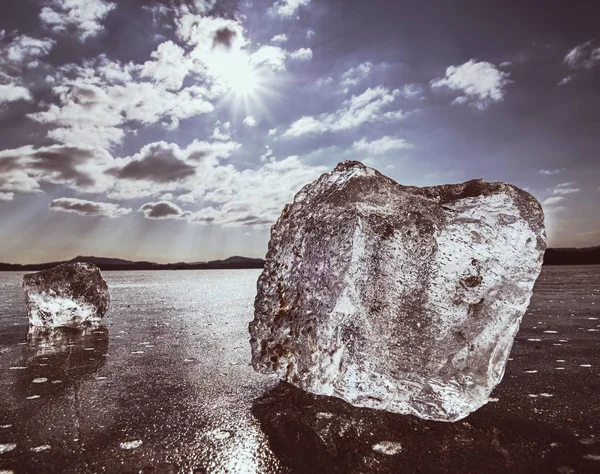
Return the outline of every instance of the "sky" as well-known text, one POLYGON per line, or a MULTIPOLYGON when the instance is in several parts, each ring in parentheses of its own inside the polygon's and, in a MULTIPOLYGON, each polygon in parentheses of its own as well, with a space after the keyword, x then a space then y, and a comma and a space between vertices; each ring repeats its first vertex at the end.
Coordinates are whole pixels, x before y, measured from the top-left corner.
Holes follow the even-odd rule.
POLYGON ((22 263, 54 261, 87 255, 167 262, 197 262, 238 255, 264 257, 271 226, 299 189, 344 160, 359 160, 405 185, 427 186, 478 179, 510 182, 534 194, 543 204, 550 247, 580 247, 600 245, 600 33, 597 6, 585 1, 365 0, 4 0, 0 26, 0 262, 22 263))

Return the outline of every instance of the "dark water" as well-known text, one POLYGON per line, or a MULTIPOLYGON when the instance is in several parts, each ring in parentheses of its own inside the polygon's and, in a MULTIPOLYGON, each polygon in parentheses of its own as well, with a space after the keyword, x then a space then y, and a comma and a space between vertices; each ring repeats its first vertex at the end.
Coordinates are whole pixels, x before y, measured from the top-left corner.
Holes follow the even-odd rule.
POLYGON ((462 421, 452 424, 421 421, 413 417, 355 408, 339 400, 313 396, 252 371, 246 326, 251 319, 258 271, 105 272, 113 300, 112 310, 102 326, 84 331, 28 331, 19 274, 0 272, 0 472, 198 472, 238 473, 333 472, 475 472, 600 472, 600 266, 588 267, 545 267, 518 335, 504 380, 492 395, 497 399, 462 421))

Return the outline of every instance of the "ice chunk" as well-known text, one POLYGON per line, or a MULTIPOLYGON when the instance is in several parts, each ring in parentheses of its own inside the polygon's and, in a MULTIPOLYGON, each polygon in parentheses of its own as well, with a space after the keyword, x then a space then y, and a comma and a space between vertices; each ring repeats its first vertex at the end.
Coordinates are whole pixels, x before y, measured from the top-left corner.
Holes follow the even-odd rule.
POLYGON ((107 283, 103 278, 99 269, 95 265, 88 263, 67 263, 54 268, 36 273, 25 275, 23 280, 29 323, 34 326, 62 327, 67 326, 76 326, 86 322, 98 321, 103 317, 109 308, 110 300, 107 283))
POLYGON ((273 373, 308 392, 339 397, 355 405, 409 414, 429 419, 455 422, 485 404, 493 388, 501 381, 513 341, 531 297, 533 285, 540 272, 546 243, 543 211, 536 198, 512 185, 475 180, 460 184, 421 188, 401 185, 358 162, 342 162, 332 171, 302 189, 285 209, 272 230, 265 268, 259 279, 254 321, 250 325, 253 368, 263 373, 273 373))

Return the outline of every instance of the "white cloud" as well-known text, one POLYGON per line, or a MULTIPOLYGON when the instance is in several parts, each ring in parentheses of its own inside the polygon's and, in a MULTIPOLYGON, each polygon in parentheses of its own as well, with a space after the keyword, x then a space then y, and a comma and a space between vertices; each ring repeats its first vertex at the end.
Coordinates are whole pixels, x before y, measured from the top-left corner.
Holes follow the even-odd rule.
POLYGON ((257 123, 256 119, 252 116, 247 116, 243 121, 244 125, 245 125, 251 128, 255 127, 257 124, 257 123))
POLYGON ((52 201, 49 205, 50 210, 78 214, 84 216, 88 216, 114 218, 118 218, 128 214, 132 211, 130 208, 124 208, 115 204, 91 201, 73 198, 60 198, 52 201))
POLYGON ((186 57, 185 52, 182 48, 171 41, 166 41, 158 46, 158 48, 151 54, 152 60, 144 63, 140 75, 143 77, 153 78, 154 82, 161 85, 167 89, 177 91, 183 87, 183 83, 189 72, 192 66, 191 60, 186 57))
POLYGON ((568 75, 562 79, 557 83, 558 86, 562 86, 565 85, 573 80, 573 76, 572 75, 568 75))
POLYGON ((509 78, 510 74, 499 70, 494 64, 484 61, 477 61, 472 59, 461 65, 448 67, 444 78, 436 79, 431 81, 431 88, 440 88, 445 87, 455 91, 459 91, 462 95, 455 99, 453 104, 467 104, 475 106, 480 109, 485 109, 495 102, 503 101, 505 93, 505 87, 510 82, 509 78))
POLYGON ((314 88, 319 89, 321 89, 329 86, 334 83, 333 77, 330 76, 326 77, 318 78, 314 84, 314 88))
POLYGON ((7 41, 7 36, 4 30, 0 30, 0 106, 7 103, 23 100, 28 101, 32 101, 33 97, 24 79, 24 74, 29 70, 41 66, 40 59, 48 54, 54 46, 54 41, 47 39, 37 39, 24 35, 20 35, 13 37, 7 41))
POLYGON ((231 171, 228 182, 220 188, 213 190, 213 194, 221 192, 229 198, 221 206, 210 206, 195 213, 189 222, 204 224, 216 224, 224 226, 267 226, 273 224, 280 215, 284 205, 292 200, 293 196, 306 184, 312 181, 327 170, 323 167, 318 167, 307 165, 297 156, 291 156, 283 160, 266 163, 256 170, 248 169, 240 171, 231 171))
POLYGON ((112 10, 116 8, 116 4, 105 0, 47 0, 46 5, 42 9, 39 16, 42 24, 49 28, 55 32, 63 32, 72 31, 76 34, 83 40, 97 35, 104 29, 102 22, 112 10))
POLYGON ((280 34, 276 35, 271 39, 272 44, 273 43, 281 44, 288 41, 288 37, 287 34, 283 33, 280 34))
POLYGON ((217 0, 193 0, 193 3, 195 7, 197 12, 202 14, 208 12, 214 8, 217 2, 217 0))
POLYGON ((310 4, 311 0, 277 0, 269 10, 271 14, 274 14, 284 18, 290 18, 296 14, 300 7, 304 6, 305 7, 310 4))
POLYGON ((421 97, 424 91, 422 87, 418 84, 407 84, 402 87, 401 91, 403 96, 408 99, 413 99, 419 97, 421 97))
POLYGON ((387 153, 391 151, 403 149, 410 149, 415 147, 403 139, 390 136, 385 136, 381 138, 370 142, 363 138, 359 141, 354 142, 353 147, 354 150, 374 155, 379 155, 387 153))
POLYGON ((23 69, 37 66, 39 59, 49 54, 56 42, 48 38, 41 39, 34 38, 26 35, 19 35, 13 38, 10 42, 6 43, 2 41, 5 35, 4 32, 0 31, 0 64, 4 73, 17 72, 22 72, 23 69))
POLYGON ((355 67, 353 67, 343 73, 340 79, 340 86, 345 89, 345 93, 351 87, 355 86, 367 79, 371 73, 373 69, 373 64, 370 62, 365 62, 355 67))
POLYGON ((14 193, 10 192, 11 193, 4 192, 0 192, 0 201, 9 201, 13 200, 14 196, 14 193))
POLYGON ((230 122, 221 123, 220 120, 216 122, 212 137, 214 140, 225 141, 229 141, 231 138, 231 126, 230 122))
POLYGON ((557 169, 549 170, 543 169, 539 170, 539 172, 540 174, 549 176, 552 175, 557 175, 567 170, 563 168, 564 169, 557 169))
POLYGON ((600 45, 597 41, 591 40, 574 47, 565 57, 564 62, 571 69, 590 69, 599 64, 600 64, 600 45))
POLYGON ((369 88, 361 94, 345 100, 339 110, 333 113, 326 113, 316 117, 305 116, 293 123, 283 135, 287 137, 297 137, 309 134, 320 134, 328 132, 335 132, 355 129, 366 123, 372 123, 384 121, 396 121, 404 118, 404 113, 400 110, 384 112, 384 109, 390 106, 400 94, 399 90, 391 91, 387 88, 380 86, 373 88, 369 88))
POLYGON ((0 84, 0 105, 5 103, 18 101, 20 100, 31 101, 32 97, 29 90, 22 86, 10 83, 8 84, 0 84))
POLYGON ((306 61, 311 60, 313 56, 313 51, 309 48, 301 48, 297 50, 290 53, 290 57, 292 60, 301 61, 306 61))
POLYGON ((574 194, 580 192, 581 188, 574 187, 575 183, 571 182, 565 182, 557 185, 556 186, 551 192, 555 195, 565 195, 574 194))
POLYGON ((265 45, 260 47, 257 51, 250 56, 250 62, 255 67, 265 66, 277 71, 282 71, 286 69, 285 62, 288 55, 287 51, 277 46, 265 45))
POLYGON ((565 198, 561 196, 552 196, 547 198, 541 203, 545 206, 553 206, 563 201, 565 198))
POLYGON ((83 66, 69 65, 63 67, 52 90, 58 100, 44 110, 28 115, 35 121, 56 127, 48 131, 48 136, 56 141, 70 142, 76 138, 78 143, 108 148, 121 142, 125 134, 123 127, 129 124, 160 124, 169 129, 176 128, 181 120, 213 111, 211 90, 199 85, 192 85, 177 91, 171 91, 155 83, 142 81, 138 76, 142 66, 111 61, 102 56, 92 61, 86 62, 83 66))

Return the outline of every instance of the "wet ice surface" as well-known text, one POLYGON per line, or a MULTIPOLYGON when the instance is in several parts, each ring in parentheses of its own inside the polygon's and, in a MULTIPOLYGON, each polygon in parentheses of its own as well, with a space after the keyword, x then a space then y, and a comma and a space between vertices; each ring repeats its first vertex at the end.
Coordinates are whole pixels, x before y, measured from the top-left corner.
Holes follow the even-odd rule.
POLYGON ((114 304, 102 326, 79 333, 29 333, 20 284, 22 274, 0 272, 0 472, 206 472, 210 473, 361 472, 598 472, 600 465, 600 336, 596 331, 600 309, 600 267, 545 267, 514 345, 505 378, 491 396, 498 399, 458 423, 428 422, 411 417, 352 407, 336 399, 313 396, 252 371, 246 326, 252 317, 258 271, 105 272, 114 304))

